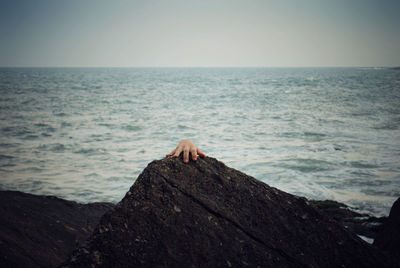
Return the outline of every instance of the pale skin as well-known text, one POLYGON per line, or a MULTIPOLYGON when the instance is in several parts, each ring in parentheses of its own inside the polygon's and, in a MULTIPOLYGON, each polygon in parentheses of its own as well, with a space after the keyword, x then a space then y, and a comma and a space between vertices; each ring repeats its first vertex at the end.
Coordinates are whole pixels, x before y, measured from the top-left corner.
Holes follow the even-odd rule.
POLYGON ((183 153, 183 161, 186 163, 190 162, 189 161, 189 153, 192 157, 192 160, 195 161, 197 160, 197 156, 206 157, 206 156, 194 143, 194 142, 188 139, 184 139, 179 142, 179 143, 176 148, 166 155, 167 157, 172 156, 176 158, 178 158, 181 153, 183 153))

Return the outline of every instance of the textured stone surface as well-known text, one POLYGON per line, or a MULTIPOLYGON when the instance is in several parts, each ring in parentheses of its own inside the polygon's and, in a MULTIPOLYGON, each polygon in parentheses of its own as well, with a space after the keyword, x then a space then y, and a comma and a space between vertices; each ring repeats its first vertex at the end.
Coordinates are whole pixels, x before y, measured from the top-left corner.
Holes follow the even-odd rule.
POLYGON ((373 239, 375 239, 377 235, 380 231, 384 223, 387 219, 387 217, 381 217, 377 218, 366 214, 361 214, 352 210, 345 204, 330 200, 319 201, 315 200, 311 200, 310 202, 329 216, 338 222, 348 230, 353 233, 367 237, 373 239))
POLYGON ((399 197, 392 207, 388 218, 384 225, 383 225, 381 230, 378 234, 374 242, 374 245, 388 252, 397 258, 399 267, 400 267, 400 198, 399 197))
POLYGON ((0 267, 55 267, 63 262, 71 253, 78 243, 86 240, 98 223, 101 216, 114 205, 107 203, 95 203, 84 205, 50 196, 39 196, 13 191, 0 191, 0 267))
POLYGON ((310 204, 306 199, 294 196, 271 187, 212 158, 200 159, 185 165, 180 159, 166 158, 149 164, 120 203, 102 217, 98 226, 85 245, 76 249, 64 266, 88 267, 92 266, 107 267, 275 267, 389 267, 393 266, 384 254, 345 229, 338 223, 310 204))

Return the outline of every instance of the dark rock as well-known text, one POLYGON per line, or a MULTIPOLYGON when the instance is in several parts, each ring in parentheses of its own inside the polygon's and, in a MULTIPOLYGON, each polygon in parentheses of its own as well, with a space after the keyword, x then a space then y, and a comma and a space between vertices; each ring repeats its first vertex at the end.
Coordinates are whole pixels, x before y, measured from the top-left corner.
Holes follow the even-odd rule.
POLYGON ((95 203, 84 205, 50 196, 39 196, 13 191, 0 191, 0 267, 55 267, 61 264, 68 257, 79 242, 85 241, 92 232, 102 215, 115 205, 107 203, 95 203))
POLYGON ((229 167, 213 158, 200 159, 185 165, 180 159, 167 158, 149 164, 123 199, 117 206, 102 217, 98 226, 85 245, 75 250, 64 266, 69 267, 255 267, 392 267, 393 263, 381 252, 346 230, 338 223, 310 204, 306 199, 283 192, 229 167))
POLYGON ((319 201, 315 200, 311 200, 310 202, 319 209, 320 209, 329 216, 343 226, 348 230, 353 233, 364 236, 368 238, 375 239, 378 233, 381 229, 384 222, 386 221, 387 217, 374 217, 367 214, 363 214, 353 211, 350 207, 345 204, 338 202, 330 200, 319 201))
POLYGON ((383 226, 381 231, 378 234, 374 242, 374 245, 388 252, 394 256, 398 257, 399 268, 400 266, 400 198, 398 198, 391 208, 390 213, 388 219, 383 226))

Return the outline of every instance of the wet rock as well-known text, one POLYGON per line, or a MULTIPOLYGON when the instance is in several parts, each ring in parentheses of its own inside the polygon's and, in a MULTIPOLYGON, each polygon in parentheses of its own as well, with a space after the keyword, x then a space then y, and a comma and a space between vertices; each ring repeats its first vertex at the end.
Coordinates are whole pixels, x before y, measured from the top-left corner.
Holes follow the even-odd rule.
POLYGON ((312 205, 304 198, 289 194, 267 185, 212 158, 200 159, 185 165, 180 159, 166 158, 149 164, 141 174, 120 203, 115 208, 104 215, 93 234, 84 245, 75 250, 64 266, 71 267, 247 267, 392 267, 393 263, 384 254, 345 229, 340 224, 312 205))
POLYGON ((348 230, 353 233, 369 238, 373 240, 381 229, 384 222, 386 221, 387 217, 374 217, 367 214, 362 214, 355 211, 345 204, 338 202, 330 200, 311 200, 310 202, 316 207, 321 210, 348 230))
POLYGON ((40 196, 13 191, 0 191, 0 267, 55 267, 61 264, 71 253, 77 244, 86 240, 98 223, 99 219, 107 210, 111 209, 114 205, 109 203, 94 203, 85 205, 51 196, 40 196))
POLYGON ((397 257, 399 268, 400 266, 400 197, 395 202, 392 207, 387 221, 383 225, 381 230, 378 234, 374 242, 374 245, 380 248, 396 257, 397 257))

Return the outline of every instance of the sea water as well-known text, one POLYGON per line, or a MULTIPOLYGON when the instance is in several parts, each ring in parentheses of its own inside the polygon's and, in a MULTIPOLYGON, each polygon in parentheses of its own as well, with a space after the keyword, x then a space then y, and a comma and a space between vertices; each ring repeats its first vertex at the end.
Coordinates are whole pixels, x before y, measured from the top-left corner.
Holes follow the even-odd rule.
POLYGON ((188 138, 194 140, 205 153, 272 186, 291 193, 313 199, 331 199, 346 203, 361 211, 377 215, 387 215, 393 202, 400 194, 400 71, 382 68, 1 68, 0 73, 0 188, 4 190, 16 190, 38 194, 53 195, 82 202, 108 201, 118 202, 150 161, 162 158, 175 147, 179 139, 188 138))

